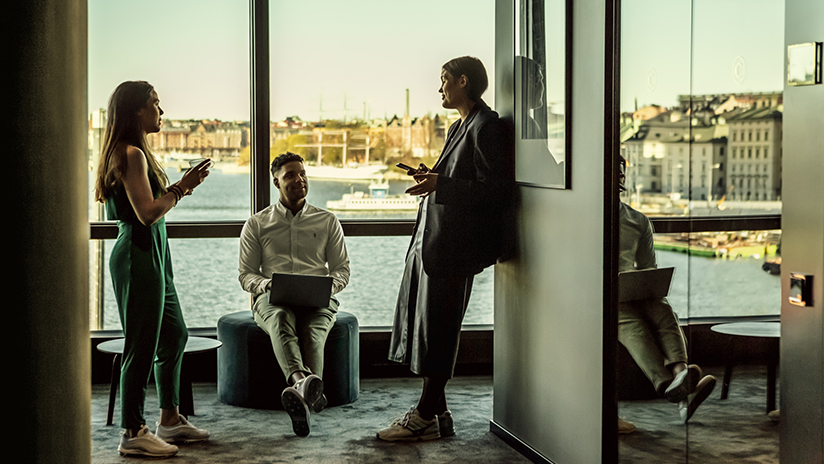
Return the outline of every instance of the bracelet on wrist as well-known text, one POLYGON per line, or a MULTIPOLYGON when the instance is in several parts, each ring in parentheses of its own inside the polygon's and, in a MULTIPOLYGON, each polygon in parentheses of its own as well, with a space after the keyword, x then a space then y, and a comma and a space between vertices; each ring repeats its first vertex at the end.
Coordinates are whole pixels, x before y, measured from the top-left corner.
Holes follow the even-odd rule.
POLYGON ((172 193, 175 197, 175 206, 183 196, 181 189, 178 185, 174 184, 168 187, 167 191, 172 193))

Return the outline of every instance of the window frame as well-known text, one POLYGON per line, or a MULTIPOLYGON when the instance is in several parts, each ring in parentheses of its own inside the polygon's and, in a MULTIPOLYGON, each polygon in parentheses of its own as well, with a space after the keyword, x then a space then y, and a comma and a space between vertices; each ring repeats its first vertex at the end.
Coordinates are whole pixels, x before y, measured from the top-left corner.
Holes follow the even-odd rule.
MULTIPOLYGON (((269 170, 270 128, 270 66, 269 43, 269 0, 250 0, 250 42, 251 158, 250 180, 251 184, 251 215, 270 205, 271 183, 269 170)), ((657 233, 704 232, 751 230, 775 230, 781 228, 781 215, 757 215, 756 216, 682 217, 649 217, 657 233)), ((220 221, 171 221, 166 223, 168 237, 172 239, 189 238, 238 238, 245 220, 224 220, 220 221)), ((414 228, 415 219, 339 219, 346 237, 386 236, 411 236, 414 228)), ((90 240, 116 239, 118 231, 115 221, 89 221, 90 240)), ((489 326, 467 326, 467 330, 478 329, 489 326)), ((91 327, 92 333, 101 331, 91 327)))

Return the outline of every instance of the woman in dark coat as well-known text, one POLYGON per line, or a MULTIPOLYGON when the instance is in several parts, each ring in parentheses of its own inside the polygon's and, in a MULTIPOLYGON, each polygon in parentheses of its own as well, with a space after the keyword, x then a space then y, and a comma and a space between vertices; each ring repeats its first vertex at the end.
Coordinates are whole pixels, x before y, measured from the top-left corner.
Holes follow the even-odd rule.
POLYGON ((479 59, 467 56, 451 60, 442 67, 440 90, 444 108, 456 109, 462 117, 449 128, 445 146, 436 164, 430 169, 423 164, 409 172, 417 183, 407 190, 407 194, 423 196, 411 244, 408 250, 394 320, 389 359, 410 364, 410 369, 424 379, 422 394, 418 404, 378 433, 378 438, 389 441, 412 441, 434 439, 455 434, 452 418, 446 402, 445 387, 454 370, 462 322, 469 299, 474 275, 495 262, 503 251, 503 213, 509 207, 512 170, 508 138, 498 115, 480 98, 488 85, 486 70, 479 59))

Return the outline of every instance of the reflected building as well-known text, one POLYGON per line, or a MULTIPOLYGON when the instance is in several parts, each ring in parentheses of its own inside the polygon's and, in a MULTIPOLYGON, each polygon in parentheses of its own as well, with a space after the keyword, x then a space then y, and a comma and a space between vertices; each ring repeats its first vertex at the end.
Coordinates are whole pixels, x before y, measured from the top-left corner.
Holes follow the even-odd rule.
POLYGON ((782 124, 783 116, 781 106, 761 106, 737 113, 727 118, 730 134, 730 153, 728 177, 730 181, 730 199, 742 201, 776 201, 781 199, 782 140, 782 124))
POLYGON ((630 195, 667 196, 672 200, 715 201, 723 199, 730 201, 779 201, 781 196, 782 93, 681 96, 677 107, 666 109, 657 105, 650 105, 624 115, 622 122, 623 154, 628 161, 627 186, 630 195))

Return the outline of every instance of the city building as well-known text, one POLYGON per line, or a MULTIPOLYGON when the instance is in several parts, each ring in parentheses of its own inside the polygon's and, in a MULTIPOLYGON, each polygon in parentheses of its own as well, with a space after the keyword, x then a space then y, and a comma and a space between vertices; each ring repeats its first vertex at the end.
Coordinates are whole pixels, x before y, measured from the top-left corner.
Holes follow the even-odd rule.
POLYGON ((739 112, 726 118, 729 129, 729 159, 727 165, 727 176, 730 188, 729 197, 734 200, 755 201, 775 201, 781 199, 782 139, 782 127, 783 115, 778 106, 766 106, 762 104, 745 111, 739 112))

